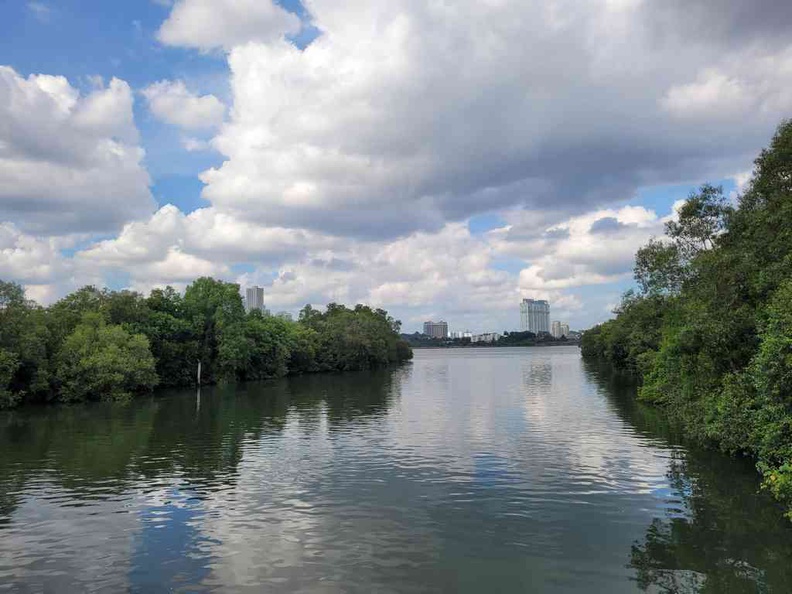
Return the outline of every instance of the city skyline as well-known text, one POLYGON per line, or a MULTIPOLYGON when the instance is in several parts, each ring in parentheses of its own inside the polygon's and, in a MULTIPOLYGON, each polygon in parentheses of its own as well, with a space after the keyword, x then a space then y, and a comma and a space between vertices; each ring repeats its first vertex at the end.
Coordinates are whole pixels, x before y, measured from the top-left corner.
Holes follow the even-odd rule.
MULTIPOLYGON (((526 331, 549 334, 556 338, 570 335, 571 330, 568 322, 559 320, 550 321, 550 303, 546 300, 537 300, 529 298, 523 298, 519 303, 519 310, 518 327, 511 327, 502 332, 526 331)), ((423 322, 422 328, 419 332, 427 336, 438 338, 455 338, 472 337, 478 335, 489 335, 502 333, 491 326, 487 329, 479 329, 476 333, 467 328, 460 330, 454 329, 454 325, 444 321, 433 322, 429 320, 423 322), (437 329, 442 327, 442 331, 437 329)))
POLYGON ((0 138, 5 166, 0 173, 0 278, 24 284, 28 297, 46 305, 85 284, 143 291, 169 284, 182 291, 187 281, 204 275, 262 289, 269 309, 296 313, 304 304, 363 303, 384 308, 410 329, 438 316, 477 332, 514 327, 514 303, 525 297, 550 300, 556 318, 582 329, 608 318, 632 280, 635 250, 661 234, 679 202, 704 181, 723 185, 727 195, 741 191, 758 153, 790 110, 787 59, 790 43, 773 25, 781 3, 756 2, 755 19, 742 23, 743 4, 725 0, 713 23, 678 3, 592 1, 567 5, 561 22, 540 4, 507 0, 493 4, 461 0, 452 11, 424 3, 371 1, 358 12, 339 2, 193 0, 101 3, 94 0, 7 2, 0 9, 0 138), (690 32, 709 31, 692 44, 690 32), (557 56, 549 73, 545 55, 557 56))

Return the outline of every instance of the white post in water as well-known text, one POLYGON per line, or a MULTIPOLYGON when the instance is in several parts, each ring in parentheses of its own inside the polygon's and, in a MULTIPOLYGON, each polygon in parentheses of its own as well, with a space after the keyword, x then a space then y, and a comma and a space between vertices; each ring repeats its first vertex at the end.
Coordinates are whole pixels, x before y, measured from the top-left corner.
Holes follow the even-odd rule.
POLYGON ((201 384, 201 362, 199 359, 198 363, 197 372, 197 383, 199 387, 201 384))

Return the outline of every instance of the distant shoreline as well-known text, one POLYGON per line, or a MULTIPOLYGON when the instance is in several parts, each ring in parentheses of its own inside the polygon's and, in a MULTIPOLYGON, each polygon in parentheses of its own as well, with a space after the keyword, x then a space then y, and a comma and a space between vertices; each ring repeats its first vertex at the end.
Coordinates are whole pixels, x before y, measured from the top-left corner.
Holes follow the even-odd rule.
POLYGON ((488 348, 486 349, 497 348, 525 348, 540 347, 573 346, 579 346, 580 342, 578 341, 570 341, 566 342, 540 343, 528 345, 494 345, 480 344, 458 345, 433 345, 419 346, 411 345, 411 348, 415 350, 427 350, 450 349, 488 348))

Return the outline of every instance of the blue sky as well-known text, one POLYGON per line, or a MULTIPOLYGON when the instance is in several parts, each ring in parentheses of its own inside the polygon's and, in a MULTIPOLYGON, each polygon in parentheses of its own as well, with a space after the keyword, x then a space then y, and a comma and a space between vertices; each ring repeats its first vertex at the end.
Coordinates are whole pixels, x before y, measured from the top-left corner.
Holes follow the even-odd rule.
POLYGON ((774 30, 786 14, 769 1, 754 23, 742 22, 740 0, 692 15, 673 3, 660 18, 651 4, 595 1, 570 8, 565 21, 552 21, 539 4, 506 0, 496 6, 463 0, 455 7, 375 0, 362 4, 314 0, 309 11, 296 0, 148 0, 112 2, 66 0, 4 3, 0 10, 0 111, 0 197, 0 277, 22 283, 31 297, 47 303, 86 283, 144 291, 167 283, 182 288, 197 275, 209 274, 242 284, 261 284, 271 309, 295 311, 305 303, 368 301, 392 311, 414 330, 427 318, 446 318, 454 329, 504 329, 517 325, 517 304, 522 297, 550 298, 554 316, 581 328, 601 320, 631 283, 632 253, 649 238, 660 234, 673 204, 705 182, 721 184, 730 196, 747 180, 753 158, 791 108, 788 93, 792 44, 774 30), (616 218, 618 234, 596 234, 595 221, 616 218), (710 24, 708 35, 689 43, 699 19, 710 24))

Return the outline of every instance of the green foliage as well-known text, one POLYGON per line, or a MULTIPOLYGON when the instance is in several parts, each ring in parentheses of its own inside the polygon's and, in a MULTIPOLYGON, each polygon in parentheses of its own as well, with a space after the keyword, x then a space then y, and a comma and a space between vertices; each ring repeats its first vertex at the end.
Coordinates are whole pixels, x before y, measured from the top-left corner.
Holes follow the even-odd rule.
POLYGON ((10 407, 16 405, 21 397, 21 394, 15 393, 11 391, 11 383, 20 366, 19 357, 14 353, 0 348, 0 409, 10 407))
POLYGON ((498 346, 531 346, 535 344, 537 338, 535 333, 528 331, 522 331, 518 332, 511 332, 505 333, 498 339, 498 346))
POLYGON ((585 332, 581 340, 581 349, 584 357, 605 359, 618 368, 635 373, 639 375, 651 365, 652 355, 657 349, 660 343, 662 324, 673 303, 672 299, 657 295, 639 296, 629 290, 623 297, 620 305, 615 311, 618 317, 595 327, 585 332))
POLYGON ((157 383, 154 360, 146 337, 140 334, 130 334, 119 325, 107 324, 100 314, 89 312, 66 339, 58 356, 57 378, 60 384, 60 393, 62 401, 69 402, 97 399, 125 400, 134 394, 152 389, 157 383))
POLYGON ((685 277, 685 270, 679 248, 675 243, 667 243, 654 239, 637 251, 634 272, 635 278, 643 294, 658 295, 665 295, 677 293, 680 289, 685 277))
POLYGON ((206 277, 201 277, 187 287, 183 301, 185 317, 190 321, 198 343, 198 355, 203 364, 203 380, 210 383, 221 380, 230 381, 235 379, 238 371, 244 367, 247 354, 244 325, 245 315, 244 307, 238 285, 206 277))
POLYGON ((293 323, 283 319, 272 316, 264 316, 260 311, 252 311, 249 315, 245 327, 245 336, 249 343, 248 359, 243 370, 244 379, 260 379, 284 376, 288 372, 293 340, 291 330, 293 323))
POLYGON ((24 401, 46 395, 49 387, 49 334, 43 310, 24 298, 24 291, 20 285, 0 281, 0 360, 0 408, 14 405, 24 401))
POLYGON ((666 233, 674 242, 679 254, 686 260, 690 260, 699 254, 714 247, 718 237, 725 228, 727 219, 732 212, 724 196, 722 187, 716 187, 705 183, 697 193, 692 193, 678 211, 676 220, 669 221, 666 225, 666 233))
POLYGON ((238 285, 209 278, 199 278, 181 295, 171 287, 153 290, 147 298, 137 292, 100 290, 92 286, 81 288, 46 309, 26 300, 22 286, 0 281, 0 409, 35 400, 71 402, 100 399, 124 399, 149 390, 156 384, 167 386, 194 385, 199 360, 202 365, 202 383, 263 379, 313 372, 376 368, 410 359, 413 354, 408 344, 399 338, 400 323, 381 310, 358 305, 353 310, 332 303, 324 313, 307 305, 297 323, 286 316, 272 316, 265 312, 245 312, 238 285))
POLYGON ((768 148, 755 161, 754 176, 735 209, 727 204, 720 188, 705 185, 680 208, 678 220, 667 224, 668 242, 654 241, 638 252, 635 272, 642 294, 630 296, 617 312, 617 317, 585 333, 582 343, 584 357, 599 358, 637 375, 643 382, 639 397, 662 406, 683 424, 686 434, 728 452, 753 455, 768 489, 792 508, 792 122, 782 123, 768 148))
POLYGON ((412 357, 412 352, 399 336, 400 322, 393 320, 383 309, 375 309, 359 304, 353 309, 349 309, 342 305, 331 303, 323 314, 307 305, 300 313, 300 322, 316 333, 316 365, 319 370, 340 371, 370 369, 402 362, 412 357))

